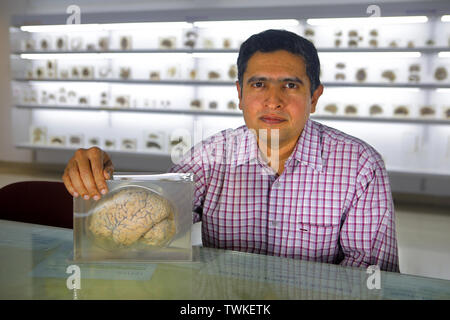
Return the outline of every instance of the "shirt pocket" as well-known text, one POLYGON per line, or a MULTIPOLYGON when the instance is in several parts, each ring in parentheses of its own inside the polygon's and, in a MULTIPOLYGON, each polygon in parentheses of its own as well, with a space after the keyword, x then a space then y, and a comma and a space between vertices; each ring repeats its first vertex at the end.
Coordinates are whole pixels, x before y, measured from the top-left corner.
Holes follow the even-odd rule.
POLYGON ((295 254, 300 256, 305 259, 329 263, 333 261, 338 250, 339 232, 339 225, 321 225, 313 224, 297 223, 296 228, 296 235, 295 239, 297 251, 295 254))

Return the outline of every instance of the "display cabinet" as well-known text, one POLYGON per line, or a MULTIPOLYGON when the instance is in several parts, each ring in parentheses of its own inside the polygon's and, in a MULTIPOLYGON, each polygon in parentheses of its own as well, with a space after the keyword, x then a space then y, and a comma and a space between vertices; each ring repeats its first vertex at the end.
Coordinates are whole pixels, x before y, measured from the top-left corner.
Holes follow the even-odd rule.
MULTIPOLYGON (((321 63, 321 79, 325 89, 312 118, 369 142, 382 154, 390 173, 413 176, 419 179, 417 191, 424 190, 423 177, 450 177, 450 18, 435 9, 432 14, 401 14, 394 17, 366 18, 341 19, 346 16, 301 16, 294 10, 275 20, 269 9, 264 16, 236 19, 224 14, 223 19, 196 19, 191 17, 174 22, 175 16, 165 22, 135 21, 130 13, 119 22, 73 25, 58 25, 43 16, 41 23, 32 25, 26 17, 16 17, 10 30, 11 46, 12 87, 14 99, 13 114, 16 147, 34 150, 42 161, 54 161, 59 153, 65 154, 59 161, 65 161, 67 153, 82 147, 98 146, 108 151, 115 157, 130 156, 143 159, 141 163, 156 163, 156 159, 164 159, 160 168, 145 167, 155 171, 167 169, 173 160, 199 141, 223 129, 244 125, 244 120, 239 109, 236 86, 237 74, 236 61, 240 44, 250 35, 269 28, 290 30, 307 38, 317 46, 321 63)), ((443 193, 439 182, 433 193, 443 193)))

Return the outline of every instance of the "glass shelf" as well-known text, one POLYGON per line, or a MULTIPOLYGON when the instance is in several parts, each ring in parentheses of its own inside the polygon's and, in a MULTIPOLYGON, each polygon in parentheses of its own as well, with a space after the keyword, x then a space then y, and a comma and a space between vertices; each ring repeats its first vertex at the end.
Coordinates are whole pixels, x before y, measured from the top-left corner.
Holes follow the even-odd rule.
POLYGON ((242 113, 237 111, 228 111, 201 110, 179 109, 166 109, 134 108, 126 108, 104 107, 73 106, 41 105, 16 105, 17 108, 24 109, 34 109, 57 110, 84 111, 99 111, 122 112, 130 112, 153 113, 176 114, 191 115, 214 116, 237 116, 242 117, 242 113))
MULTIPOLYGON (((11 55, 34 54, 38 55, 53 54, 61 55, 74 54, 108 54, 112 53, 116 54, 145 53, 200 53, 204 54, 227 53, 238 53, 239 49, 195 49, 181 48, 179 49, 169 49, 165 50, 161 49, 145 49, 123 50, 110 50, 106 51, 102 50, 96 50, 86 51, 88 50, 78 51, 67 50, 65 51, 58 50, 38 51, 20 51, 12 52, 11 55)), ((354 48, 334 48, 332 47, 324 48, 317 47, 318 52, 353 53, 367 53, 392 52, 390 53, 399 52, 418 52, 429 53, 448 52, 450 51, 450 47, 437 47, 432 46, 428 47, 414 47, 410 48, 406 47, 382 47, 372 48, 368 47, 354 48)))
POLYGON ((140 84, 163 85, 185 85, 218 86, 235 86, 235 82, 231 81, 227 81, 189 80, 133 80, 111 79, 49 79, 27 79, 17 78, 12 81, 25 82, 78 82, 85 83, 96 82, 100 83, 133 84, 140 84))
MULTIPOLYGON (((157 113, 206 116, 225 116, 242 117, 242 113, 239 111, 225 111, 203 110, 177 109, 165 109, 133 108, 96 107, 46 105, 16 105, 17 108, 24 109, 64 110, 79 111, 94 111, 123 112, 157 113)), ((344 121, 375 122, 406 123, 416 124, 439 125, 446 125, 450 124, 450 119, 424 118, 411 118, 389 117, 345 116, 323 115, 318 115, 312 114, 310 119, 317 120, 344 121)))
MULTIPOLYGON (((153 157, 157 156, 166 158, 170 158, 170 154, 163 152, 150 151, 140 150, 125 150, 103 149, 105 152, 113 154, 122 155, 141 155, 153 157)), ((20 149, 43 150, 50 151, 54 150, 61 151, 76 151, 80 147, 61 146, 43 145, 34 145, 30 143, 19 143, 14 146, 20 149)))
MULTIPOLYGON (((234 86, 236 85, 234 81, 220 81, 198 80, 133 80, 111 79, 35 79, 17 78, 12 81, 23 82, 75 82, 88 83, 92 82, 105 83, 132 84, 172 85, 217 86, 234 86)), ((371 88, 407 88, 430 89, 446 89, 450 88, 450 83, 420 83, 416 84, 410 83, 364 83, 342 82, 323 82, 322 85, 330 87, 348 87, 371 88)))

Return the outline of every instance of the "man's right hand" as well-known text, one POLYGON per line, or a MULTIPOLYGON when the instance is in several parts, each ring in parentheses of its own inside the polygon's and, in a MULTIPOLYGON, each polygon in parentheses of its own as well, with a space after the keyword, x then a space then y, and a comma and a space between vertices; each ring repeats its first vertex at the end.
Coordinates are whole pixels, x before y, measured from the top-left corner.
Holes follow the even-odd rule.
POLYGON ((111 178, 114 171, 114 167, 108 154, 97 147, 93 147, 88 149, 78 149, 68 163, 64 171, 62 178, 67 189, 72 196, 77 197, 80 195, 86 200, 92 198, 96 200, 100 199, 102 194, 106 194, 108 191, 107 185, 105 180, 111 178))

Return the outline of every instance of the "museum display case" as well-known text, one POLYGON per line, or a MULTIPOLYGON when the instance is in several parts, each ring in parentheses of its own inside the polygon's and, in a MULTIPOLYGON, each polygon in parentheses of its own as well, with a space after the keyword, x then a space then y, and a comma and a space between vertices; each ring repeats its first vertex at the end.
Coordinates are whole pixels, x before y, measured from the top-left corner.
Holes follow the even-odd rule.
POLYGON ((141 21, 128 12, 108 21, 107 13, 97 13, 99 24, 93 16, 81 25, 65 25, 43 16, 37 24, 35 17, 14 17, 10 27, 14 133, 16 147, 34 150, 41 161, 48 161, 48 153, 72 152, 78 148, 100 147, 118 158, 129 155, 150 163, 153 156, 163 160, 166 169, 174 153, 183 153, 196 143, 218 131, 244 124, 236 89, 237 72, 236 61, 240 44, 250 35, 269 28, 289 30, 305 37, 316 45, 321 62, 321 80, 325 89, 311 118, 367 141, 383 155, 389 173, 401 175, 400 183, 393 182, 393 187, 405 191, 409 188, 437 193, 443 192, 441 177, 450 176, 450 17, 439 13, 414 15, 384 12, 383 17, 355 17, 320 15, 305 17, 295 10, 279 19, 268 10, 264 16, 235 19, 224 13, 221 20, 217 15, 207 19, 176 21, 176 15, 166 21, 141 21), (437 177, 436 183, 422 178, 437 177), (413 184, 408 177, 415 177, 413 184))

